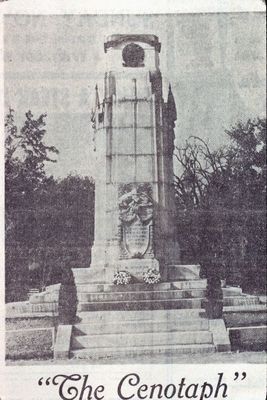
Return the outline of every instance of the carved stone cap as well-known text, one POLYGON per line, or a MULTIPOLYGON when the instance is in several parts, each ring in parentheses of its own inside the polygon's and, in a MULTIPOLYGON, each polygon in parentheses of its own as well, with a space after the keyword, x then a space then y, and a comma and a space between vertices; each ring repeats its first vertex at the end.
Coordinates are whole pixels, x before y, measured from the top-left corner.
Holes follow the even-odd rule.
POLYGON ((107 41, 104 44, 104 51, 107 52, 107 49, 111 47, 115 47, 119 45, 124 42, 132 42, 136 41, 146 43, 150 45, 155 48, 159 53, 161 49, 161 43, 160 43, 158 38, 156 35, 148 34, 114 34, 107 37, 107 41))

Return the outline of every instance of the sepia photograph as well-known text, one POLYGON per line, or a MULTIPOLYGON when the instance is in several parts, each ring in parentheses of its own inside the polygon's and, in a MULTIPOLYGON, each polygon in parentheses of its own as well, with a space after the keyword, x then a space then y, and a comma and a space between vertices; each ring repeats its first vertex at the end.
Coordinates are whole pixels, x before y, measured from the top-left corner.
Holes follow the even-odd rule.
POLYGON ((5 366, 164 364, 264 364, 266 360, 266 97, 265 13, 259 12, 154 14, 68 14, 54 15, 6 14, 3 18, 4 98, 5 228, 5 366))

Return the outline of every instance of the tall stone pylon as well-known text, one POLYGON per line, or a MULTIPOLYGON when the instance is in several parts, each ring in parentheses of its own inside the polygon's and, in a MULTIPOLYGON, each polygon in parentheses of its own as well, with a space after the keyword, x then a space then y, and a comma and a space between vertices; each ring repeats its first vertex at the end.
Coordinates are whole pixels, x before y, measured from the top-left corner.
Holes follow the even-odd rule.
POLYGON ((112 282, 115 271, 127 271, 138 280, 142 278, 144 272, 151 268, 159 270, 163 279, 170 279, 175 268, 175 279, 193 278, 191 272, 179 275, 184 267, 179 267, 180 251, 176 233, 177 222, 173 178, 174 129, 176 117, 176 109, 173 95, 169 86, 168 100, 164 102, 162 90, 162 78, 159 66, 159 56, 161 45, 157 36, 148 34, 138 35, 118 34, 109 36, 104 45, 106 64, 104 98, 95 108, 94 118, 96 161, 95 235, 92 253, 91 271, 103 282, 112 282))

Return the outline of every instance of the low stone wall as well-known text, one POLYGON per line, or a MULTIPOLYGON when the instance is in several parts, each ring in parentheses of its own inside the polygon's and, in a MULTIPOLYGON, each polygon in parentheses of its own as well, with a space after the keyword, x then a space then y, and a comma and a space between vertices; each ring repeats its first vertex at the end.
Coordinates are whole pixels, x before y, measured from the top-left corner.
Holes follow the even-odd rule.
POLYGON ((37 317, 48 316, 53 317, 58 315, 58 302, 45 302, 37 304, 32 304, 28 301, 22 302, 10 303, 6 304, 6 318, 18 318, 37 317))
POLYGON ((59 296, 60 284, 48 286, 44 292, 36 293, 31 295, 28 301, 7 303, 6 306, 6 318, 34 317, 47 316, 53 317, 58 315, 58 302, 59 296))

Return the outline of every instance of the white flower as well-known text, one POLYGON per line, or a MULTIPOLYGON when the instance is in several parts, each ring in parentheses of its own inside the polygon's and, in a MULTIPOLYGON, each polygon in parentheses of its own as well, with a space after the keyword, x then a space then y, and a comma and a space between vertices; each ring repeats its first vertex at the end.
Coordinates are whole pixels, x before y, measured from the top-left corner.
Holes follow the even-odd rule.
POLYGON ((114 274, 113 283, 117 285, 125 285, 130 283, 131 279, 131 275, 126 271, 119 271, 114 274))
POLYGON ((152 284, 159 283, 161 279, 160 272, 158 270, 150 268, 143 274, 143 278, 144 282, 148 284, 152 284))

